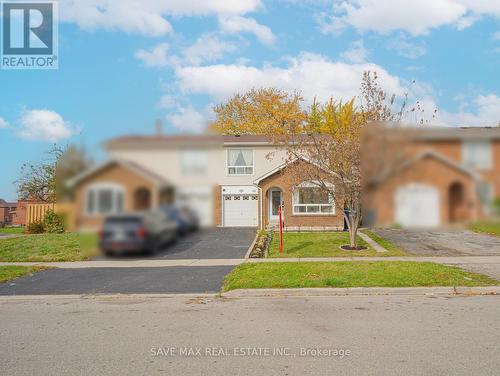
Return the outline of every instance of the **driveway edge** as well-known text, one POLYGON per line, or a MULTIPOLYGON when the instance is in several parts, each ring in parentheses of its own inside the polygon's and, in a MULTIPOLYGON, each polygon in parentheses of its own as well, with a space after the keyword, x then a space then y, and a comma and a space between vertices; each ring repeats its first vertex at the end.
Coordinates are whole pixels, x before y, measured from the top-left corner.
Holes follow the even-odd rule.
POLYGON ((280 289, 238 289, 222 293, 220 296, 230 298, 251 298, 274 297, 318 297, 341 296, 365 296, 388 295, 404 295, 427 296, 456 296, 493 295, 500 295, 500 286, 487 286, 485 287, 418 287, 386 288, 377 287, 369 288, 364 287, 348 288, 302 288, 280 289))
POLYGON ((250 258, 250 255, 256 243, 259 236, 258 230, 255 235, 254 239, 247 251, 244 257, 245 261, 246 260, 250 258))

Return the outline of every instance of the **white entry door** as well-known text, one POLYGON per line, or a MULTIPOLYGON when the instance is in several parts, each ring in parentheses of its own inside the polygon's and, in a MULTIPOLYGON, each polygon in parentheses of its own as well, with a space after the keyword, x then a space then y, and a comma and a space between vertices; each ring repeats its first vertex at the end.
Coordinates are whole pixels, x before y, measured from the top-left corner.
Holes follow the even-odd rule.
POLYGON ((396 213, 396 223, 406 227, 435 227, 440 224, 439 201, 439 193, 437 189, 431 186, 416 184, 412 184, 402 187, 397 190, 395 199, 396 213))
POLYGON ((269 192, 269 196, 268 200, 269 206, 269 220, 272 221, 278 221, 279 219, 279 213, 278 209, 281 204, 282 200, 282 196, 281 191, 280 189, 271 189, 269 192))
POLYGON ((223 196, 223 225, 229 227, 254 227, 258 225, 258 194, 227 194, 223 196))

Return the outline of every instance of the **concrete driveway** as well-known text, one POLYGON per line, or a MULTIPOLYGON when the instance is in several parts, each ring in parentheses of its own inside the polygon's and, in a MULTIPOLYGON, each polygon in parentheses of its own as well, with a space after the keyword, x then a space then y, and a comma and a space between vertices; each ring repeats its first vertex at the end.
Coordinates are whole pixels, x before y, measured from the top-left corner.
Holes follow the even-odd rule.
POLYGON ((500 255, 500 238, 488 235, 480 234, 465 230, 420 230, 398 229, 379 229, 375 231, 380 235, 393 243, 411 255, 424 256, 479 256, 500 255))

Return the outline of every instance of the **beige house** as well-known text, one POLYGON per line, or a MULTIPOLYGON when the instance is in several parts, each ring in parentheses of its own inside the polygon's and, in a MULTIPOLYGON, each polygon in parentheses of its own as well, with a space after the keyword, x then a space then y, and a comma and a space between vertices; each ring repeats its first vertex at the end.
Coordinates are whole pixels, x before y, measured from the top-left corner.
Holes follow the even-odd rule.
MULTIPOLYGON (((274 145, 265 136, 171 135, 156 134, 147 136, 131 136, 115 138, 104 144, 109 157, 107 162, 72 179, 76 194, 77 227, 83 229, 97 228, 107 214, 159 207, 163 204, 172 203, 189 206, 197 212, 203 226, 246 226, 263 228, 278 222, 278 206, 284 202, 286 227, 305 229, 312 228, 336 229, 343 228, 342 208, 336 208, 331 198, 322 194, 310 181, 292 185, 284 178, 286 172, 285 151, 274 145)), ((415 156, 394 175, 386 178, 370 196, 370 217, 376 224, 387 225, 396 223, 406 226, 437 226, 456 221, 472 220, 484 215, 494 198, 500 196, 500 128, 476 128, 470 129, 428 128, 415 134, 415 156)))
POLYGON ((103 216, 113 213, 154 208, 170 202, 189 206, 197 212, 203 226, 239 226, 262 227, 278 222, 278 206, 284 201, 286 225, 291 226, 337 228, 343 226, 343 219, 331 200, 318 202, 319 195, 313 193, 318 189, 306 184, 291 188, 286 184, 281 174, 284 163, 285 151, 276 147, 264 136, 175 135, 118 137, 106 143, 105 147, 109 157, 108 161, 79 175, 70 182, 75 186, 75 197, 77 212, 77 228, 90 229, 100 226, 103 216))

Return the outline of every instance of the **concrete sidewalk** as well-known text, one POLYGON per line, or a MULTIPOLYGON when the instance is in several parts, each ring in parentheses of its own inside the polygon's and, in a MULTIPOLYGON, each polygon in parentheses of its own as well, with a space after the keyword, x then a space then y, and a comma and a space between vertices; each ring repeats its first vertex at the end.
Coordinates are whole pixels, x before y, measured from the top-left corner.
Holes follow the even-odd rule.
POLYGON ((328 262, 351 261, 402 261, 425 262, 433 262, 442 264, 457 265, 480 264, 500 264, 500 256, 463 256, 459 257, 343 257, 321 258, 275 258, 253 259, 190 259, 168 260, 163 259, 157 260, 110 260, 88 261, 64 262, 0 262, 0 266, 11 265, 36 266, 41 266, 70 269, 91 268, 125 268, 148 267, 165 267, 188 266, 194 267, 213 266, 232 266, 244 263, 281 262, 328 262))

